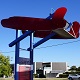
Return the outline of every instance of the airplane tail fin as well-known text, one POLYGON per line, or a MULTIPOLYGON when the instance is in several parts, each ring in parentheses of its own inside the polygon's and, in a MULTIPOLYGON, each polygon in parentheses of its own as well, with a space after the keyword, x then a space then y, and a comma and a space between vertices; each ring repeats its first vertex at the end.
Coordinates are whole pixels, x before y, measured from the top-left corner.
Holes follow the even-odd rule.
POLYGON ((71 28, 70 29, 69 33, 76 38, 80 37, 79 36, 79 28, 80 26, 78 22, 76 21, 74 22, 73 23, 73 24, 71 28))
POLYGON ((63 19, 67 11, 67 8, 63 7, 59 8, 54 12, 52 19, 63 19))
POLYGON ((53 25, 59 27, 57 28, 61 28, 65 26, 67 21, 64 19, 64 17, 67 11, 67 8, 63 7, 58 8, 55 12, 54 12, 52 17, 53 25))

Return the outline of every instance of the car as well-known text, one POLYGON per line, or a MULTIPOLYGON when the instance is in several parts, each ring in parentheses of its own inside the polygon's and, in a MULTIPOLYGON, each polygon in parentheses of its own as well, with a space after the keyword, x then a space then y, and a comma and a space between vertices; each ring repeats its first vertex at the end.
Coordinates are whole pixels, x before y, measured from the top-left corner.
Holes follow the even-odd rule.
POLYGON ((71 80, 80 80, 80 75, 78 74, 69 74, 68 79, 71 80))

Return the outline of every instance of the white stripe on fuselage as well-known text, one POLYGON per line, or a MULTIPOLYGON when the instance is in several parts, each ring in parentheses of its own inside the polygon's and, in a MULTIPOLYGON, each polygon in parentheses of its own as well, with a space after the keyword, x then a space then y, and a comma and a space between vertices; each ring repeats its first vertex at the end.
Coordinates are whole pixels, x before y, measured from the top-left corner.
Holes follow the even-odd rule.
POLYGON ((69 27, 69 23, 67 21, 66 24, 64 28, 65 30, 69 27))

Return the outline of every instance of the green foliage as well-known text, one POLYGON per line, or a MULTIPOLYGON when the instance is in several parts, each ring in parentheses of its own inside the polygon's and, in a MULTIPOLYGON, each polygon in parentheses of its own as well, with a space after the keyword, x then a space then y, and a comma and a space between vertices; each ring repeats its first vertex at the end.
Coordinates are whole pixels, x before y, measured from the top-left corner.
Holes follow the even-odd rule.
POLYGON ((4 75, 6 76, 10 76, 11 72, 12 68, 11 70, 10 63, 10 59, 8 55, 7 57, 1 54, 0 55, 0 76, 2 77, 4 75))
POLYGON ((63 74, 69 74, 67 75, 72 74, 80 74, 80 71, 75 71, 77 72, 66 72, 63 74))
POLYGON ((73 66, 69 69, 73 71, 75 70, 76 71, 77 70, 76 66, 73 66))
POLYGON ((77 69, 77 71, 80 71, 80 65, 77 69))
POLYGON ((80 71, 75 71, 77 72, 66 72, 64 73, 59 75, 60 78, 66 78, 70 75, 68 74, 80 74, 80 71))
POLYGON ((34 74, 34 76, 33 74, 34 78, 38 78, 38 74, 34 74))
POLYGON ((68 70, 72 72, 80 71, 80 65, 79 67, 73 66, 68 70))
POLYGON ((35 77, 33 78, 45 78, 47 77, 43 74, 38 74, 40 75, 37 74, 32 75, 35 77))
POLYGON ((47 77, 43 74, 39 74, 39 78, 45 78, 47 77))
POLYGON ((59 78, 67 78, 68 76, 68 74, 61 74, 60 73, 59 78))

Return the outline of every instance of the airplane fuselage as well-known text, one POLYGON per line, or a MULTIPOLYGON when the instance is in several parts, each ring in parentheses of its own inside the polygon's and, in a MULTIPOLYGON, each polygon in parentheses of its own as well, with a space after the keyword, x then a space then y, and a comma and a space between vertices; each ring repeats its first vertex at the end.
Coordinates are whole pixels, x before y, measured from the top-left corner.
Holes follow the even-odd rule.
POLYGON ((66 20, 64 19, 50 19, 36 18, 26 17, 22 17, 14 16, 16 17, 11 17, 7 19, 4 19, 1 21, 2 25, 8 28, 16 29, 23 30, 35 30, 33 31, 42 30, 51 30, 49 31, 54 30, 58 28, 64 28, 66 24, 66 20))

